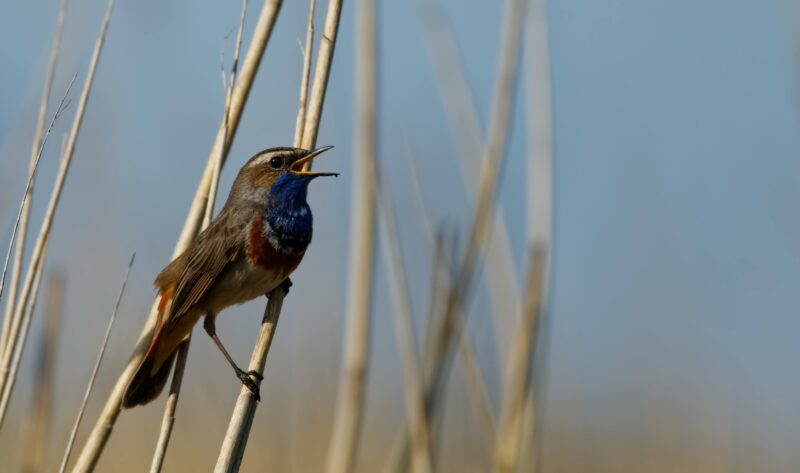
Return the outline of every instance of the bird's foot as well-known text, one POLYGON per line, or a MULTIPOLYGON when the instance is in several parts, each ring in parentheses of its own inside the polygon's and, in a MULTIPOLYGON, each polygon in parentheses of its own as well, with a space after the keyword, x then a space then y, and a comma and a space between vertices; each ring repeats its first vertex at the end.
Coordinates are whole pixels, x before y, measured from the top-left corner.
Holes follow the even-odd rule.
POLYGON ((236 374, 239 379, 242 383, 255 397, 256 401, 260 401, 260 392, 259 385, 252 379, 254 378, 259 381, 263 380, 263 376, 254 370, 246 372, 244 370, 237 368, 236 370, 236 374))
MULTIPOLYGON (((293 283, 290 278, 287 277, 287 278, 282 281, 278 286, 278 287, 283 289, 287 295, 289 293, 290 289, 293 285, 293 283)), ((272 294, 272 292, 271 292, 267 294, 268 299, 272 294)))

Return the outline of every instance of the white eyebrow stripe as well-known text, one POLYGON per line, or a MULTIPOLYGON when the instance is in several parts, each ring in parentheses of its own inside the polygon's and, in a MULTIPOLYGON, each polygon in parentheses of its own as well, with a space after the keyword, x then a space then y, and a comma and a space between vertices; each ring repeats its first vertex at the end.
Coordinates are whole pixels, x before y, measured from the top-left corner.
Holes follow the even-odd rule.
POLYGON ((260 156, 251 162, 249 166, 252 166, 264 164, 266 161, 272 157, 273 153, 264 153, 264 154, 260 156))

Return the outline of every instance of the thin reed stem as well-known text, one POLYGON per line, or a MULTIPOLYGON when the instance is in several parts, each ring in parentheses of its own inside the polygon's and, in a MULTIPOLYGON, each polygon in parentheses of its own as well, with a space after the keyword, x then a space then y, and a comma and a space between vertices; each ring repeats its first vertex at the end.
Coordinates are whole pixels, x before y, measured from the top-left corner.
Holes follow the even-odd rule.
MULTIPOLYGON (((76 76, 73 76, 64 94, 56 111, 51 118, 50 124, 42 140, 34 163, 30 170, 23 195, 9 242, 8 248, 5 257, 2 272, 2 276, 0 276, 0 295, 2 294, 2 290, 11 254, 25 206, 27 196, 32 188, 35 174, 36 174, 44 147, 56 121, 69 104, 67 98, 74 82, 76 76)), ((15 333, 18 329, 19 321, 15 320, 16 311, 12 311, 4 319, 2 338, 5 342, 0 351, 0 359, 3 359, 7 350, 12 333, 15 333)), ((4 384, 4 380, 0 378, 0 392, 2 392, 4 384)))
POLYGON ((59 329, 63 304, 64 272, 56 271, 49 277, 47 294, 46 315, 35 374, 34 399, 31 408, 27 439, 23 452, 23 466, 22 471, 26 473, 38 473, 44 471, 46 451, 52 423, 52 406, 54 378, 55 372, 54 368, 58 344, 59 329))
POLYGON ((528 375, 533 358, 534 343, 542 306, 542 293, 544 286, 544 275, 546 266, 547 250, 546 246, 536 242, 531 249, 525 308, 523 315, 518 322, 508 356, 502 407, 495 445, 492 472, 497 473, 512 473, 519 453, 519 443, 528 375))
POLYGON ((0 380, 0 389, 3 393, 3 400, 0 406, 0 425, 4 417, 15 380, 15 375, 9 376, 9 369, 12 353, 18 350, 20 354, 24 349, 26 338, 25 334, 20 337, 20 329, 25 308, 29 304, 34 278, 39 269, 44 263, 46 243, 49 238, 52 224, 72 159, 91 90, 97 66, 100 57, 114 4, 114 0, 109 0, 103 21, 95 45, 90 65, 71 130, 56 179, 49 204, 29 263, 25 281, 22 287, 8 339, 8 345, 3 354, 2 376, 0 380))
MULTIPOLYGON (((264 52, 272 31, 283 0, 266 0, 262 8, 243 62, 240 77, 233 91, 227 134, 224 130, 224 122, 220 127, 185 222, 184 226, 173 253, 173 258, 181 254, 193 240, 202 223, 207 200, 210 192, 213 171, 217 164, 214 159, 223 148, 223 159, 219 163, 220 167, 224 165, 227 155, 264 52)), ((142 359, 153 333, 157 317, 158 300, 155 300, 135 347, 134 352, 110 393, 75 466, 73 472, 79 473, 92 471, 100 457, 118 416, 125 389, 142 359)))
POLYGON ((311 149, 315 146, 331 67, 333 58, 342 6, 342 0, 329 0, 325 23, 316 62, 314 68, 313 82, 311 86, 300 148, 311 149))
MULTIPOLYGON (((257 406, 257 401, 255 396, 246 386, 242 386, 229 423, 220 451, 214 471, 216 473, 234 473, 239 471, 257 406)), ((262 376, 266 363, 266 358, 273 340, 283 302, 288 290, 285 286, 281 285, 270 293, 268 302, 262 322, 261 329, 254 348, 248 368, 257 372, 262 376)))
MULTIPOLYGON (((31 259, 29 263, 25 282, 12 319, 5 349, 2 354, 2 365, 0 365, 0 392, 2 396, 0 403, 0 428, 2 425, 16 379, 17 367, 21 358, 27 336, 32 310, 26 311, 29 306, 33 306, 38 291, 37 276, 41 271, 44 256, 46 252, 50 229, 66 171, 63 167, 64 160, 62 158, 62 167, 59 173, 50 203, 31 259)), ((74 76, 52 119, 41 145, 34 168, 34 173, 30 174, 26 188, 26 194, 31 185, 33 176, 41 158, 41 153, 55 122, 66 106, 65 101, 74 80, 74 76)), ((22 208, 21 204, 17 219, 18 224, 22 208)), ((12 231, 11 241, 15 238, 12 231)))
MULTIPOLYGON (((315 145, 333 52, 341 8, 341 0, 330 0, 322 42, 317 59, 311 96, 302 134, 295 133, 295 137, 302 136, 302 143, 295 143, 296 147, 312 149, 315 145), (326 47, 326 37, 330 43, 326 47), (322 72, 320 68, 328 69, 322 72)), ((235 472, 239 469, 257 405, 256 397, 244 386, 238 398, 223 442, 214 472, 235 472)), ((287 287, 281 285, 270 293, 258 338, 252 353, 249 369, 263 373, 264 365, 277 327, 283 300, 287 293, 287 287)), ((304 93, 301 80, 301 97, 304 93)))
MULTIPOLYGON (((474 203, 478 192, 478 180, 477 171, 480 165, 481 153, 485 146, 484 136, 473 95, 469 86, 455 39, 446 22, 441 0, 418 0, 423 36, 437 80, 438 89, 442 98, 456 155, 469 202, 474 203)), ((521 300, 506 223, 503 212, 496 212, 490 237, 488 241, 485 255, 486 279, 489 291, 498 360, 504 359, 504 349, 511 334, 510 328, 521 307, 521 300)))
MULTIPOLYGON (((184 373, 191 341, 191 332, 187 338, 179 347, 175 367, 165 408, 160 432, 150 469, 151 473, 157 473, 161 471, 175 421, 175 415, 184 373)), ((231 77, 227 88, 223 66, 222 73, 223 85, 225 92, 225 103, 223 113, 223 142, 227 140, 228 128, 233 90, 235 86, 247 7, 247 0, 242 0, 242 4, 232 66, 231 77)), ((219 176, 223 159, 223 148, 221 148, 215 165, 201 229, 205 230, 211 224, 218 188, 219 176)))
POLYGON ((426 473, 432 471, 429 436, 429 428, 425 408, 424 379, 418 353, 409 292, 407 285, 407 276, 400 247, 398 227, 390 193, 383 180, 376 177, 378 184, 377 200, 380 207, 378 214, 381 227, 381 239, 387 271, 391 285, 390 291, 393 308, 395 331, 403 368, 406 408, 406 417, 409 428, 409 437, 411 448, 411 470, 416 473, 426 473))
POLYGON ((136 253, 134 251, 128 264, 124 278, 122 283, 109 321, 106 330, 100 350, 94 366, 75 421, 73 425, 61 464, 60 463, 59 473, 65 473, 78 431, 87 407, 90 395, 96 381, 100 366, 106 350, 110 336, 127 284, 129 276, 135 260, 136 253))
MULTIPOLYGON (((344 347, 332 433, 328 449, 325 471, 329 473, 344 473, 353 471, 363 416, 367 370, 370 341, 370 314, 372 298, 372 279, 374 260, 375 211, 375 156, 377 152, 377 70, 375 0, 359 0, 355 2, 356 10, 356 108, 355 138, 356 148, 354 153, 351 210, 348 287, 344 347)), ((323 35, 323 48, 326 43, 323 35)))
MULTIPOLYGON (((6 344, 14 309, 25 250, 28 226, 32 201, 36 167, 45 129, 46 117, 60 49, 64 21, 68 0, 62 0, 57 17, 54 36, 49 58, 46 75, 40 101, 34 137, 31 149, 29 172, 31 183, 25 194, 19 222, 19 232, 16 238, 16 245, 7 295, 2 334, 0 341, 0 354, 2 354, 6 344)), ((0 280, 0 300, 2 297, 4 283, 0 280)), ((5 267, 2 279, 5 279, 5 267)))
POLYGON ((307 31, 305 41, 305 45, 302 50, 303 56, 303 66, 301 79, 300 94, 298 108, 298 114, 296 120, 295 134, 293 142, 296 146, 300 146, 303 141, 304 126, 306 115, 309 83, 311 68, 311 61, 313 50, 314 26, 314 17, 316 4, 316 0, 310 0, 307 31))
POLYGON ((535 345, 530 349, 530 356, 534 358, 531 367, 523 413, 522 445, 532 445, 526 458, 530 460, 528 464, 523 463, 518 466, 533 472, 540 470, 543 444, 544 409, 539 409, 544 403, 551 329, 552 323, 547 319, 549 301, 548 297, 552 271, 554 200, 554 156, 551 73, 548 34, 547 0, 532 0, 529 8, 525 39, 524 61, 526 110, 528 130, 528 238, 532 245, 542 245, 547 252, 543 278, 541 283, 540 322, 536 323, 537 330, 530 342, 535 345))
MULTIPOLYGON (((454 336, 458 334, 456 319, 463 314, 471 291, 476 268, 481 259, 490 233, 499 179, 505 160, 505 151, 511 116, 511 108, 516 84, 519 47, 526 0, 508 0, 504 14, 495 93, 492 105, 488 136, 480 171, 476 206, 472 218, 467 248, 456 273, 453 285, 448 295, 441 326, 436 334, 432 359, 432 369, 426 373, 426 405, 429 418, 434 421, 445 384, 449 374, 454 348, 454 336)), ((396 465, 395 471, 400 471, 404 462, 396 465)))

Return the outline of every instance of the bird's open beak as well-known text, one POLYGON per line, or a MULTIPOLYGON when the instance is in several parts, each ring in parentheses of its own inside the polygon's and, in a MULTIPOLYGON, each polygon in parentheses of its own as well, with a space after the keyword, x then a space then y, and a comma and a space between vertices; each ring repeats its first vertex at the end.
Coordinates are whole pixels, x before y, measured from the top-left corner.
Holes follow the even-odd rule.
POLYGON ((295 161, 290 167, 290 171, 296 174, 310 177, 331 176, 338 176, 338 173, 324 172, 314 172, 307 169, 314 158, 323 153, 333 148, 333 146, 325 146, 312 151, 303 157, 295 161))

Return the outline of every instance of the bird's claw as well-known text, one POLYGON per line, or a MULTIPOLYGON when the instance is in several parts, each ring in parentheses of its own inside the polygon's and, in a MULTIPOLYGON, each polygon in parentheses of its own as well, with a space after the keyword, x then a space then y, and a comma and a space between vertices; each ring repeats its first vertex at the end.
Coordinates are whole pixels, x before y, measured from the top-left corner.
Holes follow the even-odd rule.
POLYGON ((259 381, 263 381, 263 376, 255 370, 251 370, 246 373, 247 375, 255 378, 259 381))
POLYGON ((259 385, 252 379, 255 378, 259 381, 263 380, 263 376, 253 370, 246 372, 240 369, 237 369, 236 375, 242 383, 255 397, 256 401, 260 401, 260 390, 259 385))
MULTIPOLYGON (((285 292, 287 294, 289 293, 290 289, 293 285, 293 283, 290 278, 287 277, 287 278, 282 281, 278 286, 278 287, 282 288, 285 292)), ((269 297, 270 299, 273 292, 271 292, 267 294, 268 299, 269 297)))

